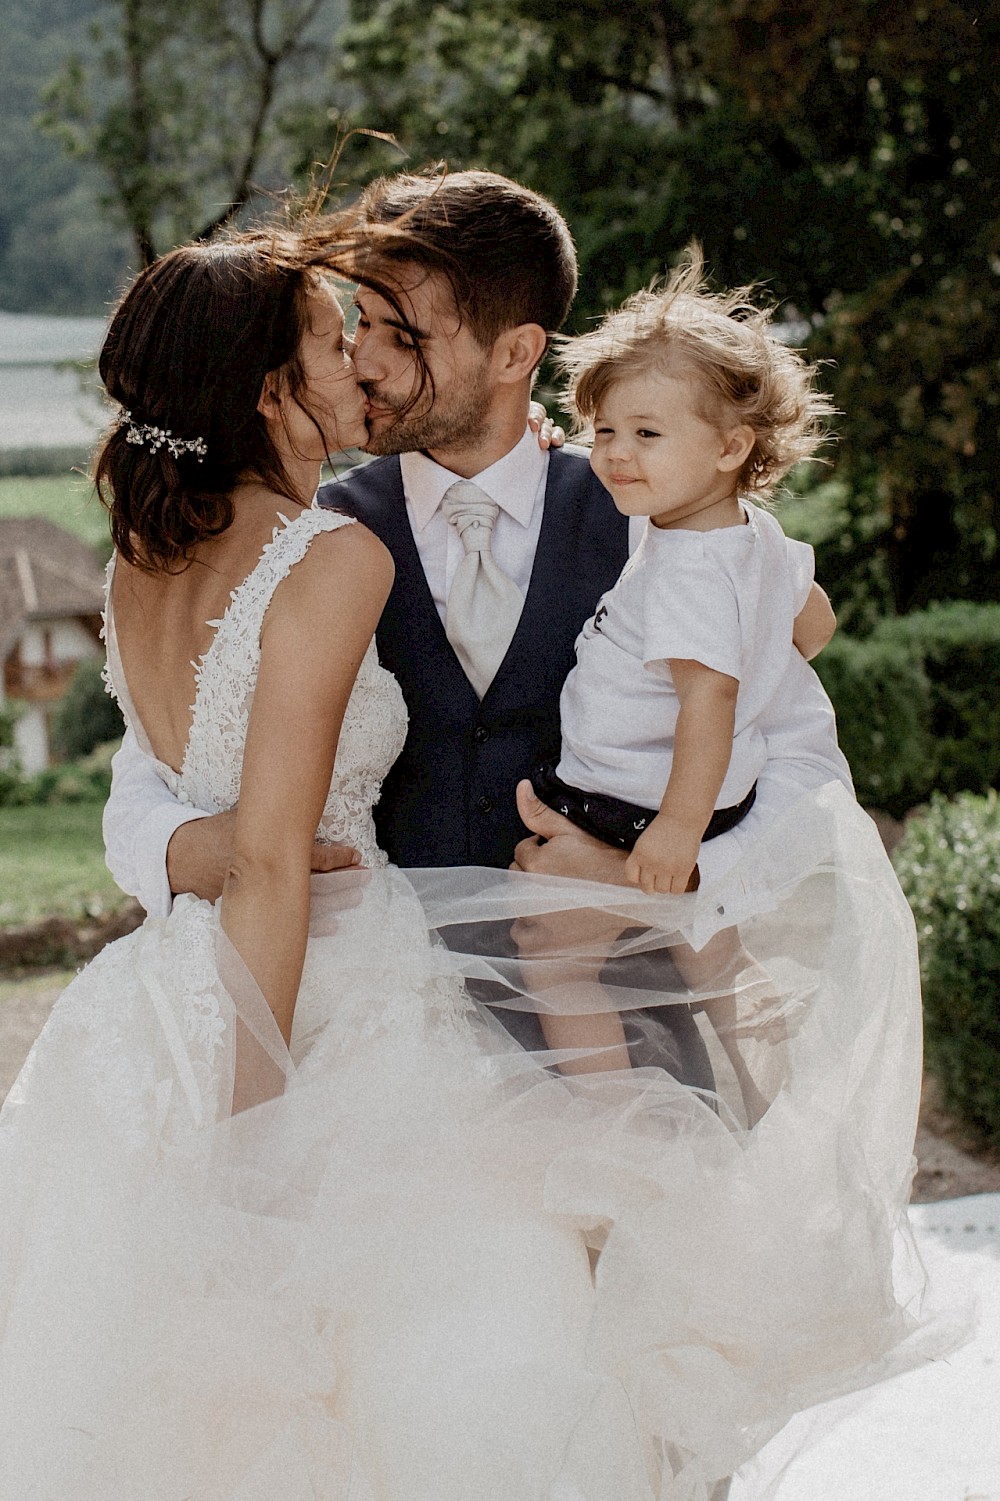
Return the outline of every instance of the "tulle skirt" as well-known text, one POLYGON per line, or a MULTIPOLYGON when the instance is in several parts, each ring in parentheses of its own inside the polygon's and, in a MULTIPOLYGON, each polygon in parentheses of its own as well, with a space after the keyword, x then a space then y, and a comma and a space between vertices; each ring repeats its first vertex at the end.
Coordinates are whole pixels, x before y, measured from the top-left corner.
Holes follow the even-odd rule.
POLYGON ((920 1078, 919 995, 912 921, 871 824, 839 786, 807 797, 721 879, 692 896, 648 898, 628 890, 486 870, 348 873, 315 880, 311 934, 290 1054, 210 905, 191 898, 104 951, 65 990, 0 1115, 0 1495, 26 1501, 703 1501, 801 1408, 861 1387, 924 1357, 929 1347, 919 1316, 921 1279, 904 1224, 920 1078))

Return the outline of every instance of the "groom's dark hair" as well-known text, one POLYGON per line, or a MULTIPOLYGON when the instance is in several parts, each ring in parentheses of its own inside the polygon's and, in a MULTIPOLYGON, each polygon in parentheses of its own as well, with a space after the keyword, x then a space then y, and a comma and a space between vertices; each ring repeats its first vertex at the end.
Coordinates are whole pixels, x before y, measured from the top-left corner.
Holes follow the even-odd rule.
POLYGON ((449 278, 460 317, 483 347, 490 347, 503 330, 532 322, 553 335, 566 319, 577 285, 576 253, 569 228, 553 204, 540 195, 496 173, 474 170, 450 173, 437 170, 427 174, 400 174, 376 180, 364 192, 360 206, 364 219, 375 225, 396 224, 407 231, 398 248, 381 240, 376 254, 382 264, 393 261, 417 264, 449 278))

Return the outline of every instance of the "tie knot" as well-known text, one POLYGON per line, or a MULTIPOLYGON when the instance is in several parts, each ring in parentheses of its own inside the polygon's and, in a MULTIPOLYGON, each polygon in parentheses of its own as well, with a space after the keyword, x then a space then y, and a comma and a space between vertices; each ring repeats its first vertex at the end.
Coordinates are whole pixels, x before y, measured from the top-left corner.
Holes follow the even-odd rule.
POLYGON ((442 510, 446 518, 457 529, 466 553, 490 550, 493 527, 499 510, 498 504, 473 482, 462 480, 452 485, 442 498, 442 510))

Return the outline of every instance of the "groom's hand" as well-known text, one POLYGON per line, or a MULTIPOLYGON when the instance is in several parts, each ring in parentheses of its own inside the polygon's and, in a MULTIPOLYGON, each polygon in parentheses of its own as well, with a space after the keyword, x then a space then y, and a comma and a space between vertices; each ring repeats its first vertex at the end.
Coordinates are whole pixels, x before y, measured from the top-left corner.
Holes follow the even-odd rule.
POLYGON ((313 874, 327 873, 361 866, 361 855, 355 848, 346 844, 322 843, 314 843, 311 864, 311 870, 313 874))
POLYGON ((186 822, 174 832, 167 846, 166 864, 170 889, 173 894, 191 893, 200 898, 215 902, 221 895, 231 858, 236 815, 234 810, 186 822))
POLYGON ((592 837, 540 801, 535 794, 530 781, 526 779, 518 784, 516 795, 519 815, 533 836, 522 840, 516 847, 511 868, 542 875, 554 875, 619 885, 629 885, 625 875, 626 851, 616 849, 592 837))
MULTIPOLYGON (((191 821, 176 829, 167 846, 167 873, 171 891, 175 895, 188 892, 215 903, 221 896, 231 858, 236 816, 235 809, 191 821)), ((325 873, 360 865, 360 854, 349 845, 315 843, 310 867, 314 873, 325 873)))

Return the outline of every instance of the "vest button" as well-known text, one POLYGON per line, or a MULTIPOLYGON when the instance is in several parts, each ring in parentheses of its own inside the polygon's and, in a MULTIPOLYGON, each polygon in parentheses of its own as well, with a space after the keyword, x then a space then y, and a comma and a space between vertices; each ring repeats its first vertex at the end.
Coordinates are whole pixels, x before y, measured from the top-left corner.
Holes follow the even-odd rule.
POLYGON ((474 734, 474 739, 477 743, 482 744, 486 742, 489 738, 490 734, 489 730, 484 726, 481 725, 476 727, 474 734))
POLYGON ((494 806, 492 799, 487 796, 483 796, 479 798, 476 806, 480 814, 486 815, 492 811, 494 806))

